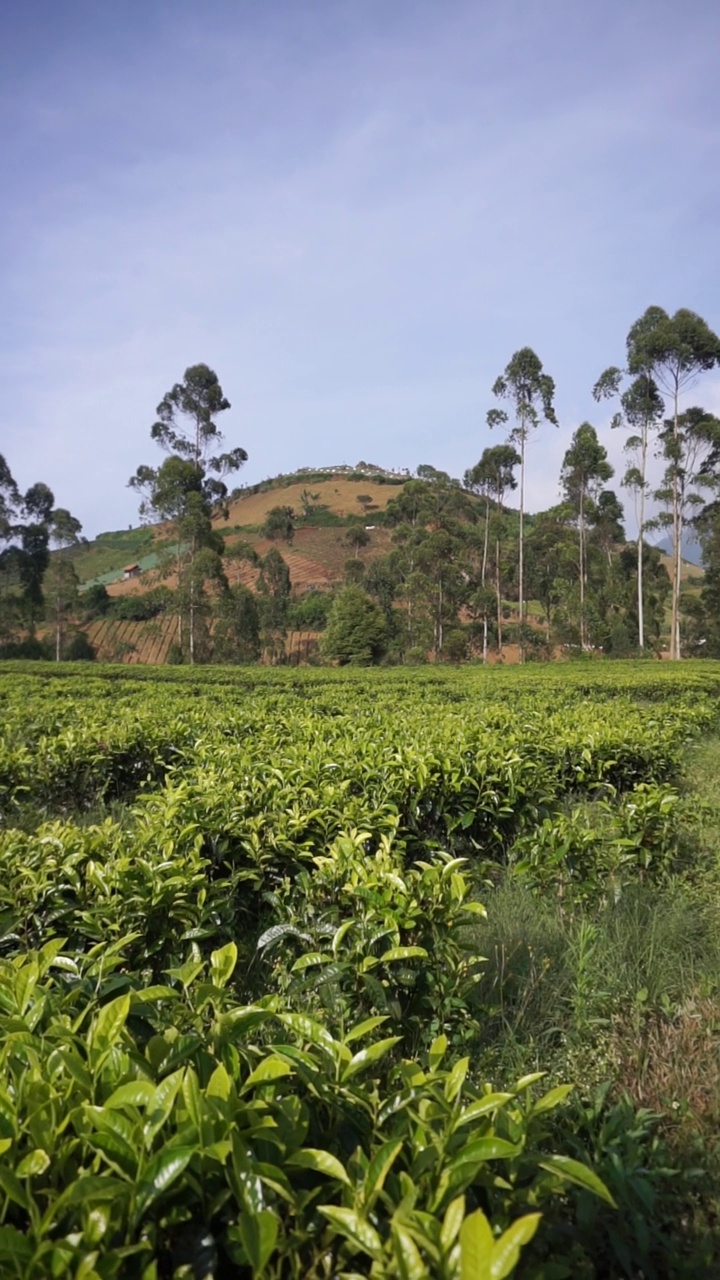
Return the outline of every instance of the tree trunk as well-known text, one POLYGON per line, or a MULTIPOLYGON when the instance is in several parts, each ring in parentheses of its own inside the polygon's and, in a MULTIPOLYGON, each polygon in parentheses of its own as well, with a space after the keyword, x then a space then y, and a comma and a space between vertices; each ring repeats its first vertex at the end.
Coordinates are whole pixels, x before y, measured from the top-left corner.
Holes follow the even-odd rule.
POLYGON ((503 655, 502 642, 502 603, 501 588, 500 565, 500 543, 499 538, 496 538, 496 586, 497 608, 497 620, 498 636, 497 641, 498 655, 501 660, 503 655))
MULTIPOLYGON (((61 601, 59 576, 58 576, 56 594, 56 662, 60 662, 61 658, 61 637, 62 633, 61 622, 61 601)), ((59 564, 55 571, 59 574, 59 564)))
POLYGON ((675 454, 672 487, 673 511, 673 560, 670 659, 680 659, 680 637, 679 602, 681 566, 680 525, 678 485, 678 461, 677 454, 679 409, 678 405, 679 389, 676 381, 674 395, 673 438, 675 454))
POLYGON ((584 518, 584 491, 581 486, 580 494, 579 517, 580 568, 580 639, 581 649, 586 650, 585 605, 585 541, 584 518))
POLYGON ((483 587, 485 586, 487 565, 489 530, 489 495, 486 495, 486 512, 484 538, 481 577, 481 582, 483 587))
MULTIPOLYGON (((484 593, 486 582, 489 536, 489 527, 490 505, 489 493, 486 493, 486 503, 485 524, 482 561, 481 574, 481 583, 484 593)), ((483 664, 487 664, 488 636, 488 629, 487 608, 485 602, 483 605, 483 654, 482 658, 483 664)))
POLYGON ((520 651, 520 662, 524 663, 524 534, 524 502, 526 429, 524 421, 521 425, 521 457, 519 531, 519 572, 518 576, 519 594, 519 629, 520 651))
POLYGON ((644 568, 643 559, 643 538, 645 518, 645 495, 647 456, 648 432, 647 422, 643 422, 642 433, 641 460, 641 469, 642 485, 640 495, 640 509, 638 539, 638 567, 637 571, 638 587, 638 642, 640 651, 644 650, 644 600, 643 577, 644 568))
POLYGON ((194 665, 195 659, 195 579, 194 575, 195 547, 195 537, 193 533, 191 544, 190 561, 190 577, 189 584, 190 588, 189 601, 189 657, 190 665, 194 665))

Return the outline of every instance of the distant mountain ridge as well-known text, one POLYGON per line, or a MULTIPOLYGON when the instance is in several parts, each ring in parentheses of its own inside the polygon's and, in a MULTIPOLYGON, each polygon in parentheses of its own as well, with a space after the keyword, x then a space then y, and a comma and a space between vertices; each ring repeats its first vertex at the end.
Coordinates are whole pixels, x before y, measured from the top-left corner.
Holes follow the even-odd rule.
MULTIPOLYGON (((682 558, 687 563, 702 568, 702 549, 695 535, 690 531, 686 531, 682 541, 682 558)), ((661 551, 669 557, 672 553, 672 540, 668 534, 663 539, 654 544, 661 551)))

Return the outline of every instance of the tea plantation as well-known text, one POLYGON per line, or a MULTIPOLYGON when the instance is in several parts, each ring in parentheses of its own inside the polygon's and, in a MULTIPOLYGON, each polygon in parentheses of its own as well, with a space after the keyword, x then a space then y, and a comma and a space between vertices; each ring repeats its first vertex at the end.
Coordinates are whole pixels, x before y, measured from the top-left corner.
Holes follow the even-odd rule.
POLYGON ((489 1280, 496 1277, 717 1276, 715 1118, 715 1025, 720 1023, 719 812, 708 757, 719 732, 720 663, 365 671, 143 668, 4 663, 0 682, 0 1275, 17 1280, 194 1277, 489 1280))

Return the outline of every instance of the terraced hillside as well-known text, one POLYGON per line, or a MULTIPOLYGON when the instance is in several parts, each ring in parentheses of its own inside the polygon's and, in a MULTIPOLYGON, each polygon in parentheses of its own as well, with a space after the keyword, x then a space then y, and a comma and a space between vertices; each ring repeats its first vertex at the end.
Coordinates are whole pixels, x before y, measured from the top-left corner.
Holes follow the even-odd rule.
MULTIPOLYGON (((323 480, 309 480, 269 482, 261 491, 248 490, 230 504, 228 520, 216 519, 216 528, 225 535, 228 550, 240 540, 248 542, 260 555, 264 555, 272 544, 261 537, 260 529, 272 507, 280 505, 290 507, 302 518, 304 496, 311 492, 318 513, 318 524, 312 524, 312 514, 297 526, 293 545, 281 544, 282 553, 289 565, 294 588, 301 592, 315 587, 326 589, 342 580, 344 563, 351 553, 344 542, 346 527, 365 513, 366 524, 372 525, 375 517, 399 491, 402 481, 382 482, 364 477, 352 480, 338 473, 323 480), (334 518, 339 522, 327 528, 322 522, 334 518), (360 496, 369 499, 368 504, 357 503, 360 496)), ((75 558, 76 569, 83 585, 102 581, 112 596, 141 594, 158 584, 159 550, 167 534, 162 525, 150 528, 101 535, 75 558), (137 578, 123 579, 123 570, 129 562, 138 562, 143 570, 137 578)), ((370 544, 361 554, 365 560, 386 552, 390 540, 382 529, 373 529, 370 544)), ((246 566, 241 569, 228 565, 230 579, 253 586, 256 575, 246 566)), ((172 574, 162 580, 172 587, 174 583, 172 574)))

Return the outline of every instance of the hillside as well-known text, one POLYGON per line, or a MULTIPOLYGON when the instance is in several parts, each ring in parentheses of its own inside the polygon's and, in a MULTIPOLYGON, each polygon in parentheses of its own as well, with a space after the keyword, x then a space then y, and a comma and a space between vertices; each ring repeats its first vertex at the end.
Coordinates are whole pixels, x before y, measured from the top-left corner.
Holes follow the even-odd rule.
MULTIPOLYGON (((329 472, 323 479, 318 471, 267 481, 239 493, 230 503, 228 519, 219 518, 214 522, 229 549, 240 540, 247 542, 262 556, 272 544, 260 536, 260 529, 271 508, 279 505, 292 507, 299 519, 293 543, 280 545, 289 566, 294 587, 305 590, 315 587, 326 588, 342 580, 344 562, 352 554, 343 541, 347 526, 362 520, 370 526, 376 513, 383 511, 392 497, 397 495, 405 480, 400 475, 329 472), (316 508, 304 517, 303 506, 316 508), (370 502, 358 503, 361 496, 370 502)), ((83 587, 103 582, 111 595, 138 594, 156 584, 156 573, 167 531, 159 525, 101 534, 75 557, 75 567, 83 587), (134 562, 142 569, 141 577, 123 581, 123 569, 134 562)), ((361 553, 364 560, 386 552, 389 540, 384 529, 370 530, 371 544, 361 553)), ((236 566, 227 565, 231 580, 251 583, 255 576, 247 566, 242 566, 239 579, 236 566)), ((172 575, 164 580, 172 587, 172 575)))

